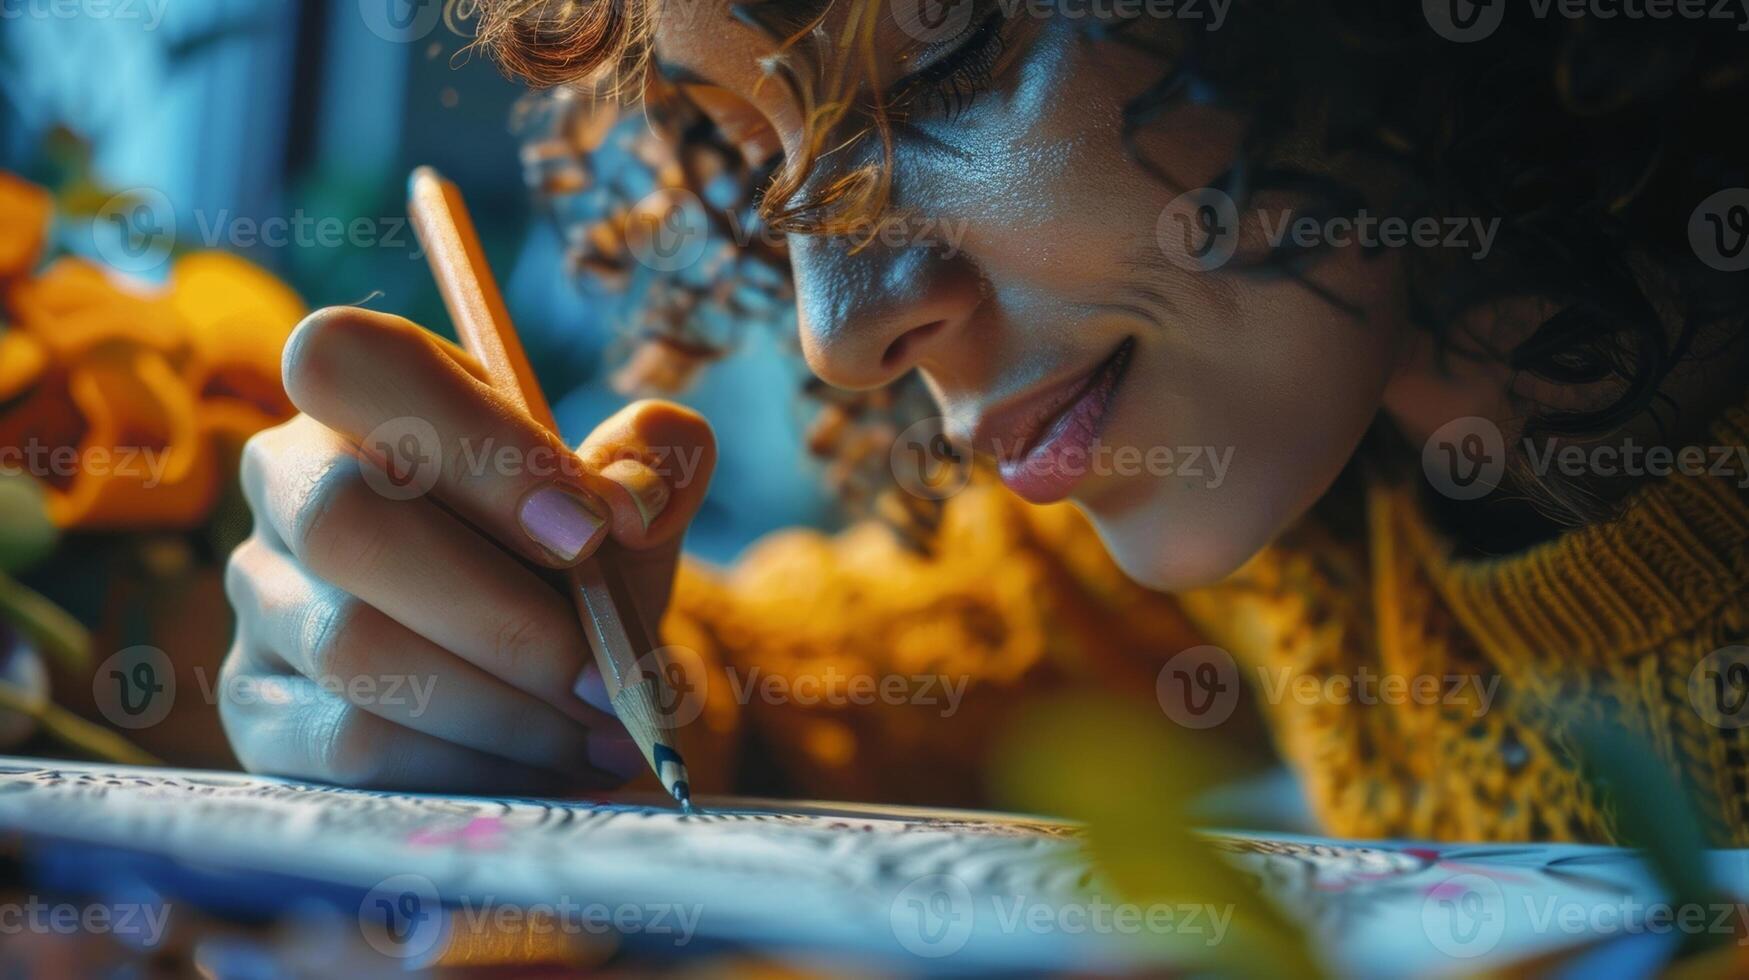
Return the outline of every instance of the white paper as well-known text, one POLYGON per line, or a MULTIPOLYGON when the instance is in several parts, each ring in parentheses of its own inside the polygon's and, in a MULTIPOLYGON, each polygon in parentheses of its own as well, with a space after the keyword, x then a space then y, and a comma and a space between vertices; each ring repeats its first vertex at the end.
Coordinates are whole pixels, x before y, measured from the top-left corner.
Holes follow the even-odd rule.
MULTIPOLYGON (((619 923, 679 946, 705 939, 838 958, 902 972, 1135 968, 1144 956, 1193 963, 1227 937, 1219 909, 1126 907, 1092 870, 1074 826, 1009 816, 864 806, 743 802, 697 815, 633 805, 373 793, 227 773, 107 767, 0 757, 0 827, 67 840, 129 847, 205 867, 280 874, 348 886, 365 893, 358 915, 373 944, 390 943, 395 956, 441 952, 444 916, 418 916, 397 928, 397 912, 563 902, 631 917, 619 923)), ((1307 929, 1333 970, 1375 976, 1466 972, 1603 935, 1656 931, 1656 922, 1633 922, 1633 907, 1657 902, 1657 892, 1633 853, 1610 848, 1345 842, 1211 833, 1211 842, 1307 929)), ((1745 882, 1746 852, 1714 852, 1714 872, 1726 886, 1745 882)))

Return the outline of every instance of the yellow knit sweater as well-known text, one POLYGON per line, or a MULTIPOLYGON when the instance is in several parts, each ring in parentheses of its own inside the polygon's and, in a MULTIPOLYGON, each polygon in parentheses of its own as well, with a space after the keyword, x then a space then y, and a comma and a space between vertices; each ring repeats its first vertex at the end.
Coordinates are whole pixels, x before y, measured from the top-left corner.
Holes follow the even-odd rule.
MULTIPOLYGON (((1749 846, 1748 718, 1737 694, 1749 694, 1749 651, 1728 649, 1749 642, 1749 495, 1740 463, 1727 476, 1670 475, 1641 486, 1619 517, 1501 560, 1461 560, 1421 515, 1414 488, 1376 485, 1367 491, 1365 535, 1346 541, 1307 521, 1219 586, 1171 596, 1147 591, 1123 578, 1081 518, 1067 506, 1028 507, 999 488, 975 484, 950 503, 934 561, 908 554, 884 530, 866 525, 835 536, 790 531, 762 542, 731 571, 684 567, 665 632, 670 643, 699 652, 702 714, 687 735, 696 776, 724 790, 732 772, 777 768, 795 789, 823 797, 971 803, 990 732, 1020 696, 1080 683, 1153 704, 1161 671, 1178 652, 1213 644, 1258 701, 1280 751, 1303 780, 1315 815, 1333 835, 1476 840, 1614 840, 1611 820, 1565 755, 1557 712, 1590 711, 1641 736, 1694 788, 1715 841, 1749 846)), ((1749 446, 1749 405, 1718 418, 1707 446, 1749 446)))

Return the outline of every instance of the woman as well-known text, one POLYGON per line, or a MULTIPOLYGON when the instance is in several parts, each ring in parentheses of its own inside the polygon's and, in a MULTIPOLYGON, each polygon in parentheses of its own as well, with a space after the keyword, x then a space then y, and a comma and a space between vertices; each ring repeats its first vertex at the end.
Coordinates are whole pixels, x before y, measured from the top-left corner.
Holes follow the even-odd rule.
MULTIPOLYGON (((573 458, 484 387, 472 360, 404 320, 364 310, 326 310, 303 323, 286 349, 285 384, 303 415, 253 441, 243 469, 258 528, 230 564, 239 633, 225 689, 276 691, 221 705, 235 749, 249 769, 355 784, 464 791, 527 791, 635 775, 642 763, 609 715, 570 606, 536 571, 580 562, 611 536, 637 571, 639 604, 702 679, 690 729, 710 751, 751 736, 794 786, 823 795, 963 800, 992 719, 1019 693, 1080 679, 1157 693, 1168 716, 1192 728, 1220 724, 1248 685, 1329 832, 1426 838, 1611 840, 1613 823, 1567 753, 1564 727, 1577 715, 1642 735, 1695 790, 1717 840, 1749 843, 1736 675, 1749 673, 1749 512, 1744 369, 1749 177, 1732 122, 1747 92, 1743 35, 1719 21, 1614 22, 1456 5, 1049 5, 835 2, 669 5, 502 0, 481 5, 480 39, 513 71, 543 86, 615 80, 680 113, 702 113, 749 168, 772 167, 758 206, 786 239, 807 366, 836 389, 881 389, 915 373, 930 389, 948 435, 990 460, 1005 489, 980 478, 949 500, 925 556, 874 528, 774 539, 724 575, 678 562, 680 536, 700 505, 715 450, 707 422, 672 403, 642 402, 601 423, 573 458), (380 479, 414 417, 435 442, 427 494, 408 497, 380 479), (838 665, 894 683, 893 698, 802 698, 802 683, 838 665), (434 678, 430 705, 415 708, 342 681, 405 675, 434 678), (961 710, 922 698, 924 677, 971 679, 961 710), (467 466, 483 446, 565 466, 467 466)), ((695 783, 729 779, 731 761, 693 757, 695 783)))

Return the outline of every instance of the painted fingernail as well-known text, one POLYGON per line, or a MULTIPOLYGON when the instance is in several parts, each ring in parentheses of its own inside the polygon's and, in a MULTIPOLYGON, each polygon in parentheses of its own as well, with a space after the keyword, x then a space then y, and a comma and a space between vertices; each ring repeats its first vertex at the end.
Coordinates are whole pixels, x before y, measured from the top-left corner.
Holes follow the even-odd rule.
POLYGON ((532 540, 561 561, 574 561, 600 536, 606 534, 607 524, 605 516, 597 507, 574 492, 557 486, 549 486, 535 490, 526 497, 519 508, 519 522, 532 540))
POLYGON ((598 664, 592 661, 584 667, 574 685, 573 692, 583 702, 607 714, 617 716, 606 688, 605 682, 598 664))
POLYGON ((612 463, 601 470, 600 475, 618 484, 627 490, 634 502, 646 531, 654 524, 668 504, 671 492, 666 481, 650 467, 641 461, 633 459, 622 459, 612 463))

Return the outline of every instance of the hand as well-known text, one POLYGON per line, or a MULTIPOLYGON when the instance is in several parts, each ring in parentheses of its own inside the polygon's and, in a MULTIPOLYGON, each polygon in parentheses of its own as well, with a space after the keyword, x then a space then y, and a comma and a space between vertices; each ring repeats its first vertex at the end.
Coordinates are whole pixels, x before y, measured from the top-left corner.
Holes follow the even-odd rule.
POLYGON ((477 362, 457 348, 401 318, 357 309, 329 309, 308 317, 288 341, 283 364, 285 387, 301 415, 252 439, 244 452, 242 480, 256 526, 229 561, 226 586, 239 626, 221 673, 220 713, 236 754, 249 770, 358 786, 474 792, 546 793, 616 784, 645 770, 641 755, 614 717, 573 605, 546 572, 582 562, 610 535, 646 622, 655 627, 669 601, 683 530, 701 505, 716 456, 712 432, 695 412, 663 401, 633 404, 604 422, 575 453, 487 386, 477 362))

